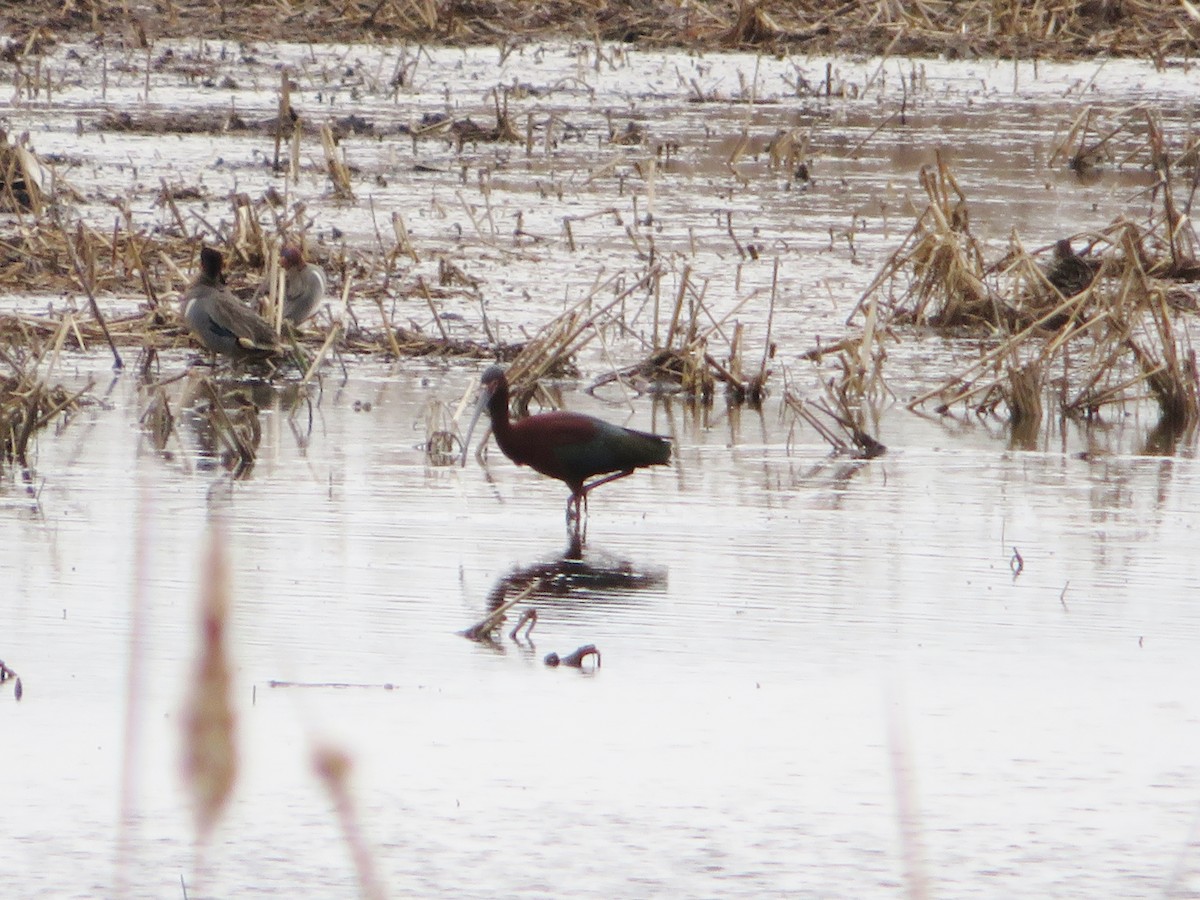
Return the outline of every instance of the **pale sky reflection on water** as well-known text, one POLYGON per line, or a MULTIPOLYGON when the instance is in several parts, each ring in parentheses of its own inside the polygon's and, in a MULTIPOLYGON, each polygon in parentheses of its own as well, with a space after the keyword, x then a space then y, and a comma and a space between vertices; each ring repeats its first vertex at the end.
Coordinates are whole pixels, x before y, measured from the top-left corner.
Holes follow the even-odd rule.
MULTIPOLYGON (((515 340, 618 270, 632 278, 645 263, 623 229, 644 189, 625 153, 602 142, 610 113, 646 122, 685 151, 658 174, 652 234, 660 257, 686 261, 717 316, 779 274, 774 392, 763 411, 695 413, 679 402, 605 404, 565 385, 566 405, 674 437, 675 464, 600 489, 591 502, 588 579, 564 563, 563 489, 490 453, 488 467, 429 467, 420 451, 429 400, 456 405, 483 366, 362 360, 327 375, 309 426, 270 390, 260 391, 263 436, 253 474, 241 482, 201 465, 186 416, 168 457, 151 450, 137 424, 145 406, 132 370, 112 381, 102 353, 66 353, 54 376, 80 385, 94 375, 104 403, 39 436, 32 485, 6 470, 0 489, 0 656, 23 676, 25 700, 0 692, 0 794, 6 821, 0 879, 13 897, 89 898, 114 894, 132 603, 143 603, 133 826, 122 872, 132 898, 195 897, 357 895, 351 854, 309 762, 313 746, 327 742, 348 752, 362 837, 389 896, 706 896, 895 897, 924 876, 933 896, 1140 896, 1196 893, 1198 784, 1196 466, 1194 439, 1169 456, 1142 455, 1154 417, 1142 408, 1111 419, 1106 434, 1049 422, 1032 449, 1011 448, 1003 422, 909 414, 901 404, 977 349, 921 334, 888 346, 887 380, 898 399, 876 424, 889 453, 864 464, 829 457, 827 445, 780 410, 782 383, 813 393, 825 376, 797 360, 803 349, 843 333, 849 309, 910 225, 917 170, 943 150, 972 199, 972 227, 997 250, 1015 227, 1029 247, 1146 211, 1140 174, 1125 166, 1086 186, 1048 162, 1049 149, 1086 102, 1115 117, 1138 101, 1161 105, 1170 137, 1179 138, 1195 86, 1187 72, 1113 61, 1076 67, 925 61, 908 125, 867 138, 893 106, 908 63, 838 62, 839 78, 875 86, 863 100, 820 103, 788 94, 789 59, 630 53, 614 68, 583 66, 572 48, 513 52, 431 48, 403 97, 360 73, 391 72, 387 47, 356 49, 358 111, 388 129, 432 111, 491 114, 490 87, 517 79, 558 87, 530 97, 530 112, 584 129, 543 155, 421 144, 396 136, 345 143, 367 191, 356 205, 331 203, 319 158, 292 189, 313 211, 315 241, 374 247, 377 220, 400 208, 428 267, 443 253, 485 284, 491 327, 515 340), (228 534, 242 771, 233 802, 198 870, 179 766, 179 712, 192 662, 203 544, 216 517, 228 534), (476 645, 456 634, 481 618, 499 583, 519 584, 532 573, 554 572, 556 590, 538 596, 534 647, 476 645), (811 128, 814 184, 786 191, 761 150, 780 126, 811 128), (604 656, 595 672, 545 668, 541 657, 594 642, 604 656), (729 142, 745 126, 759 146, 730 171, 729 142), (723 210, 763 257, 736 259, 723 210), (754 106, 734 98, 738 72, 759 79, 754 106), (475 228, 485 174, 495 229, 475 228), (730 99, 688 104, 691 78, 730 99), (577 215, 574 250, 565 250, 563 215, 577 215), (521 246, 512 233, 517 214, 536 243, 521 246)), ((10 133, 30 129, 37 152, 65 155, 64 176, 85 192, 79 211, 103 232, 113 227, 105 192, 129 192, 141 221, 170 224, 154 202, 161 180, 200 179, 206 190, 190 211, 220 220, 230 194, 270 186, 261 133, 164 135, 104 131, 95 121, 110 108, 273 115, 279 63, 296 65, 297 100, 314 119, 345 111, 346 48, 266 46, 229 91, 198 87, 168 69, 145 98, 143 72, 112 69, 107 99, 82 79, 4 113, 10 133)), ((584 380, 640 357, 637 334, 583 354, 584 380)), ((479 305, 451 296, 441 306, 457 335, 482 337, 479 305)), ((753 355, 761 351, 765 304, 742 311, 753 355)), ((163 377, 183 371, 190 352, 161 357, 163 377)), ((43 311, 47 298, 11 298, 3 308, 43 311)), ((138 305, 142 297, 113 297, 112 310, 138 305)))

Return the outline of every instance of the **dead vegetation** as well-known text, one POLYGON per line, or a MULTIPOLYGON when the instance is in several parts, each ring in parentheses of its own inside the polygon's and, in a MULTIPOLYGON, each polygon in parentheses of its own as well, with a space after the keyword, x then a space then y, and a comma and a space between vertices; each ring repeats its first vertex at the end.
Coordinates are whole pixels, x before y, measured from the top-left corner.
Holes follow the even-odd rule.
POLYGON ((95 33, 115 36, 132 46, 149 47, 155 39, 197 35, 244 40, 302 39, 320 34, 323 40, 358 41, 382 39, 463 43, 498 43, 565 38, 617 41, 651 47, 756 48, 793 52, 1065 58, 1106 54, 1158 58, 1194 55, 1200 28, 1193 5, 1140 0, 1045 0, 1032 4, 1018 0, 923 0, 913 3, 880 3, 868 0, 831 4, 817 0, 712 0, 682 4, 673 0, 636 0, 627 3, 505 0, 435 2, 431 0, 351 0, 333 5, 310 0, 296 0, 283 6, 262 0, 241 3, 180 0, 156 4, 153 14, 121 0, 47 4, 30 0, 14 0, 5 11, 11 22, 9 54, 52 43, 59 33, 95 33))
POLYGON ((6 133, 0 129, 0 211, 20 214, 26 212, 36 216, 41 216, 45 205, 45 173, 40 161, 28 147, 27 137, 23 136, 11 144, 6 133))
MULTIPOLYGON (((0 314, 0 338, 52 338, 69 322, 62 346, 85 351, 97 344, 109 343, 119 364, 118 346, 162 351, 191 345, 176 299, 191 280, 200 246, 207 240, 220 247, 231 262, 230 288, 243 297, 251 297, 260 281, 270 277, 270 266, 278 256, 278 248, 289 240, 302 240, 299 209, 290 216, 277 215, 268 197, 255 202, 243 193, 229 198, 229 217, 217 226, 203 220, 195 231, 174 206, 175 190, 164 187, 159 202, 170 208, 175 228, 155 231, 135 225, 126 205, 111 232, 103 233, 78 220, 72 228, 64 223, 56 205, 47 203, 45 216, 22 216, 0 236, 0 290, 23 295, 73 295, 82 291, 88 299, 91 314, 0 314), (99 294, 144 295, 146 308, 114 316, 104 316, 94 301, 99 294)), ((343 283, 335 319, 327 316, 322 330, 306 329, 294 337, 305 348, 322 348, 337 327, 337 350, 344 353, 404 356, 457 356, 485 359, 511 355, 516 350, 448 336, 438 325, 435 302, 463 293, 449 281, 432 289, 418 281, 397 285, 393 272, 394 254, 357 253, 343 247, 324 255, 317 249, 316 260, 343 283), (416 298, 435 312, 431 334, 415 323, 397 324, 384 307, 406 298, 416 298), (381 317, 360 319, 358 307, 377 307, 381 317)), ((37 156, 24 149, 18 158, 37 164, 37 156)))
MULTIPOLYGON (((292 360, 306 384, 326 365, 349 355, 436 356, 506 361, 517 407, 526 409, 544 380, 578 376, 575 359, 589 346, 611 361, 610 341, 633 339, 642 358, 597 379, 588 390, 673 394, 694 402, 760 405, 770 392, 776 349, 771 337, 779 268, 777 256, 769 297, 762 286, 734 297, 729 312, 714 313, 707 276, 697 274, 685 254, 659 255, 652 230, 656 167, 670 162, 670 141, 656 144, 641 123, 609 124, 608 146, 644 155, 622 167, 641 181, 648 209, 629 223, 615 207, 564 219, 562 242, 573 254, 581 241, 572 228, 585 218, 611 215, 640 265, 604 277, 537 332, 506 343, 488 320, 484 284, 448 255, 432 255, 414 241, 399 210, 377 231, 375 246, 311 242, 313 219, 288 193, 301 165, 300 139, 321 150, 307 159, 335 204, 362 203, 363 183, 340 143, 340 136, 383 133, 357 114, 316 125, 293 108, 290 72, 279 72, 278 110, 266 119, 248 121, 233 111, 199 117, 112 112, 99 125, 114 130, 256 131, 275 146, 255 156, 281 178, 261 195, 210 196, 202 184, 163 182, 157 193, 158 227, 138 224, 127 198, 109 199, 116 213, 111 232, 69 215, 77 194, 22 138, 0 145, 0 206, 15 216, 0 238, 0 288, 25 294, 86 295, 89 312, 0 316, 0 334, 86 350, 104 341, 122 366, 121 347, 152 354, 191 345, 174 299, 189 281, 201 243, 219 246, 230 262, 230 289, 249 298, 260 281, 275 284, 277 251, 284 242, 307 243, 309 255, 332 276, 326 307, 311 326, 289 336, 292 360), (147 304, 136 312, 104 316, 95 298, 102 293, 144 296, 147 304), (751 347, 738 313, 750 302, 767 307, 765 335, 751 347), (483 336, 454 330, 452 307, 479 307, 483 336)), ((870 420, 890 393, 883 377, 887 343, 911 327, 993 341, 973 367, 911 403, 967 404, 981 414, 1005 407, 1012 426, 1035 435, 1047 407, 1086 418, 1110 404, 1152 396, 1167 420, 1189 429, 1196 419, 1195 364, 1175 314, 1196 301, 1171 283, 1200 276, 1185 203, 1174 200, 1174 180, 1200 181, 1196 139, 1169 154, 1154 113, 1137 107, 1113 121, 1084 108, 1051 156, 1084 177, 1103 165, 1129 163, 1142 154, 1157 178, 1158 217, 1148 224, 1122 220, 1097 233, 1065 236, 1049 248, 1026 250, 1015 233, 1004 257, 990 262, 971 230, 968 196, 941 160, 920 174, 928 205, 857 307, 864 330, 803 354, 826 365, 818 401, 785 389, 784 402, 839 451, 868 457, 883 452, 870 420)), ((352 0, 336 14, 305 2, 291 6, 285 21, 330 35, 396 34, 431 40, 498 41, 504 54, 519 39, 587 26, 593 38, 611 36, 598 22, 640 42, 810 50, 856 37, 855 50, 916 54, 934 45, 953 53, 1119 52, 1112 43, 1169 30, 1191 36, 1196 26, 1185 12, 1156 11, 1129 0, 1093 4, 844 4, 836 9, 805 3, 622 4, 427 4, 406 0, 360 5, 352 0)), ((388 127, 420 141, 444 141, 460 159, 468 147, 491 143, 535 146, 533 118, 517 123, 508 101, 525 88, 516 83, 491 88, 482 117, 427 113, 414 124, 388 127)), ((167 69, 204 82, 218 75, 202 58, 153 48, 153 39, 213 11, 190 3, 168 4, 153 28, 124 5, 90 2, 90 25, 61 9, 57 20, 72 28, 121 26, 146 50, 147 73, 167 69)), ((215 435, 211 455, 236 474, 253 468, 257 409, 213 390, 204 415, 215 435)), ((519 213, 510 249, 502 244, 489 200, 491 169, 480 164, 478 207, 458 195, 482 245, 501 254, 536 248, 549 238, 527 232, 519 213)), ((51 41, 54 16, 37 18, 28 10, 29 34, 10 48, 20 94, 49 97, 51 79, 41 77, 36 55, 51 41)), ((770 171, 791 186, 809 181, 810 135, 785 128, 765 147, 770 171)), ((261 4, 220 4, 219 28, 272 38, 261 4)), ((738 234, 750 228, 722 209, 730 246, 745 265, 759 260, 760 246, 738 234)), ((444 422, 427 433, 429 460, 438 465, 454 457, 454 428, 444 422)), ((175 421, 165 398, 150 397, 145 420, 152 435, 175 421)), ((738 183, 750 140, 745 129, 727 159, 738 183)), ((421 54, 405 50, 393 76, 395 86, 410 78, 421 54)), ((1178 46, 1159 34, 1158 54, 1178 46)), ((559 123, 544 124, 546 147, 559 123)), ((555 398, 542 389, 538 402, 553 406, 555 398)))
POLYGON ((938 412, 951 413, 958 405, 982 417, 1005 407, 1016 445, 1033 446, 1047 408, 1056 408, 1061 416, 1091 421, 1110 407, 1122 408, 1148 398, 1159 406, 1159 430, 1177 439, 1193 432, 1200 417, 1200 387, 1189 325, 1196 307, 1196 291, 1185 286, 1200 279, 1196 235, 1175 197, 1173 173, 1155 117, 1147 114, 1144 150, 1146 167, 1155 174, 1154 208, 1145 223, 1122 217, 1097 233, 1063 237, 1051 246, 1029 252, 1014 232, 1004 257, 990 264, 969 226, 969 200, 944 162, 922 170, 921 184, 929 201, 903 243, 881 269, 860 303, 856 315, 877 304, 889 329, 922 328, 953 338, 982 338, 976 359, 948 380, 908 401, 910 409, 933 403, 938 412))
MULTIPOLYGON (((579 376, 573 360, 586 347, 596 341, 610 361, 607 335, 631 338, 641 343, 646 357, 634 365, 613 369, 587 387, 589 394, 617 385, 627 394, 675 395, 700 404, 712 404, 718 384, 724 384, 727 403, 760 405, 767 395, 772 353, 769 316, 766 346, 753 374, 745 375, 744 327, 734 316, 760 294, 754 290, 739 300, 725 316, 717 317, 706 303, 703 285, 697 287, 687 266, 676 274, 655 263, 634 280, 624 271, 600 282, 580 300, 544 326, 512 356, 506 372, 516 411, 525 415, 542 379, 579 376), (664 299, 664 286, 673 273, 678 284, 664 299)), ((552 397, 541 391, 543 405, 555 405, 552 397)), ((774 290, 769 303, 774 310, 774 290)))
POLYGON ((91 384, 81 390, 72 392, 60 384, 50 385, 48 378, 71 329, 71 322, 65 319, 54 334, 45 337, 18 330, 0 335, 0 463, 13 464, 23 469, 30 468, 33 441, 37 434, 58 419, 66 420, 79 408, 91 388, 91 384))
MULTIPOLYGON (((711 403, 720 384, 731 402, 758 405, 766 397, 771 370, 770 315, 762 355, 748 363, 744 327, 734 316, 761 293, 751 290, 724 316, 715 316, 706 300, 707 283, 698 283, 686 265, 675 273, 651 257, 639 277, 623 271, 606 279, 526 341, 513 345, 494 339, 484 310, 482 324, 488 340, 454 337, 444 323, 441 310, 448 301, 483 306, 479 283, 446 258, 439 259, 436 285, 415 273, 421 260, 399 212, 392 213, 392 243, 380 236, 377 248, 311 248, 310 253, 341 286, 317 327, 287 334, 292 358, 306 383, 329 355, 378 354, 394 357, 439 356, 508 361, 519 404, 528 402, 530 389, 542 378, 578 375, 573 359, 587 345, 650 330, 644 362, 612 376, 637 392, 677 393, 699 402, 711 403), (397 324, 394 312, 399 305, 425 307, 430 317, 397 324), (676 283, 664 297, 664 282, 672 275, 676 283)), ((152 229, 136 224, 128 203, 113 201, 119 212, 111 232, 102 232, 77 219, 72 226, 64 218, 70 187, 58 180, 60 193, 45 202, 45 215, 19 217, 0 246, 0 285, 16 293, 86 295, 90 316, 76 311, 51 315, 11 314, 0 316, 0 335, 45 340, 58 335, 58 346, 86 351, 102 341, 111 348, 117 368, 124 364, 119 349, 132 347, 150 355, 191 345, 176 299, 190 281, 199 247, 208 242, 220 247, 230 262, 229 289, 249 299, 260 283, 274 284, 279 246, 304 240, 305 212, 300 203, 284 214, 270 191, 257 201, 243 192, 229 196, 226 216, 214 225, 212 214, 183 213, 177 203, 189 186, 163 184, 157 200, 168 226, 152 229), (131 313, 104 316, 95 298, 105 293, 144 294, 146 307, 131 313)), ((226 451, 236 455, 238 472, 248 471, 253 459, 247 434, 231 423, 217 423, 216 436, 228 436, 226 451)), ((326 129, 323 145, 336 195, 352 196, 348 175, 326 129)), ((25 167, 42 165, 33 152, 24 149, 16 157, 25 167)), ((150 403, 150 431, 166 422, 150 403)), ((730 218, 727 227, 734 246, 746 257, 730 218)), ((640 237, 626 225, 626 237, 638 248, 640 237)), ((778 262, 768 304, 774 309, 778 262)), ((445 435, 432 435, 431 453, 445 435)), ((229 405, 217 402, 212 411, 229 410, 229 405)), ((505 108, 497 102, 497 115, 502 122, 505 108)))

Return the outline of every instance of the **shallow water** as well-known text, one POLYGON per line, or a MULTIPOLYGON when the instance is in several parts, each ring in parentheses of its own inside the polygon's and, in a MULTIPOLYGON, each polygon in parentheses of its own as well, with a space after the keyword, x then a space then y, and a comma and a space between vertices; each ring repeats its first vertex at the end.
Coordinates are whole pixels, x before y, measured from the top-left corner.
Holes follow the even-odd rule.
MULTIPOLYGON (((630 200, 613 178, 587 183, 604 109, 633 109, 686 146, 677 181, 657 184, 658 251, 678 253, 695 236, 694 266, 718 315, 751 290, 769 288, 774 254, 788 263, 773 335, 781 347, 776 393, 762 410, 696 410, 676 401, 605 403, 564 385, 565 405, 674 438, 675 462, 596 491, 583 562, 565 561, 564 489, 490 452, 487 466, 432 467, 422 451, 430 401, 454 405, 478 378, 480 365, 359 361, 296 404, 295 388, 254 388, 264 415, 256 465, 243 480, 204 460, 186 415, 164 454, 137 427, 145 402, 132 371, 113 379, 102 354, 68 354, 53 376, 81 386, 91 376, 103 402, 39 438, 31 485, 9 471, 0 488, 0 656, 23 676, 24 701, 2 696, 6 833, 0 881, 23 897, 166 896, 213 896, 354 896, 358 886, 346 839, 311 766, 312 747, 329 743, 350 753, 358 820, 379 879, 391 896, 896 896, 923 883, 939 896, 1184 896, 1200 889, 1195 853, 1200 794, 1195 531, 1200 474, 1191 445, 1170 456, 1144 454, 1154 417, 1135 408, 1103 433, 1050 424, 1032 450, 1014 450, 1001 424, 883 410, 876 432, 890 452, 868 463, 837 459, 779 406, 784 367, 802 394, 820 379, 793 359, 819 335, 833 333, 911 219, 878 201, 913 189, 913 173, 939 142, 952 145, 960 183, 979 174, 973 222, 1001 241, 1015 224, 1030 243, 1104 223, 1136 198, 1138 176, 1118 171, 1089 187, 1032 160, 1078 111, 1076 96, 1096 67, 1029 67, 1011 91, 1012 65, 937 65, 906 133, 881 135, 857 161, 832 152, 868 137, 895 94, 831 104, 818 183, 803 196, 758 172, 743 193, 724 165, 729 139, 749 116, 769 136, 778 109, 686 101, 691 76, 731 94, 758 67, 762 96, 780 95, 788 61, 629 54, 627 65, 595 73, 562 47, 536 58, 530 49, 496 67, 496 51, 434 51, 398 102, 363 87, 360 108, 401 122, 445 106, 445 85, 478 117, 491 107, 483 92, 518 75, 560 85, 565 109, 591 126, 590 152, 540 163, 570 182, 562 202, 540 198, 523 171, 492 191, 493 217, 555 238, 533 248, 480 238, 462 207, 481 202, 474 169, 464 188, 451 150, 427 148, 444 175, 413 174, 407 138, 348 146, 365 171, 394 179, 374 199, 403 205, 422 252, 444 251, 485 278, 488 308, 504 329, 535 328, 605 273, 640 270, 624 230, 595 216, 576 227, 577 254, 565 250, 560 217, 630 200), (228 537, 242 771, 233 804, 198 866, 179 768, 179 711, 191 671, 205 540, 216 522, 228 537), (533 646, 473 644, 456 633, 483 618, 499 589, 526 586, 539 575, 533 646), (717 207, 753 214, 768 255, 740 264, 717 207), (599 669, 547 669, 541 657, 592 643, 603 655, 599 669), (134 773, 131 827, 121 854, 121 771, 127 758, 134 773), (136 734, 127 749, 123 729, 131 660, 137 664, 136 734), (845 229, 859 205, 872 217, 852 252, 827 229, 845 229), (994 153, 975 115, 1015 138, 994 153)), ((123 183, 130 153, 146 186, 208 153, 245 163, 202 168, 212 195, 273 180, 248 161, 267 144, 261 137, 161 137, 73 135, 73 120, 119 102, 116 74, 105 100, 87 85, 61 91, 50 108, 15 108, 41 152, 77 153, 102 187, 123 183)), ((1154 99, 1177 129, 1184 74, 1113 63, 1096 76, 1112 109, 1154 99)), ((924 387, 969 348, 926 337, 891 349, 888 380, 902 397, 924 387)), ((326 241, 335 222, 352 248, 372 239, 364 202, 343 209, 325 202, 313 228, 326 241)), ((274 84, 267 62, 239 76, 238 110, 270 114, 274 84)), ((299 64, 306 93, 342 50, 260 47, 260 53, 299 64)), ((225 106, 231 92, 190 87, 174 74, 153 102, 225 106)), ((610 367, 596 346, 582 359, 588 378, 610 367)), ((185 371, 191 353, 162 357, 163 377, 185 371)), ((610 345, 620 364, 640 358, 636 340, 610 345)), ((316 202, 323 180, 309 171, 296 191, 316 202)), ((838 64, 860 84, 879 66, 838 64)), ((762 304, 744 314, 761 341, 762 304)), ((142 79, 135 71, 123 86, 131 106, 142 79)), ((385 52, 360 69, 391 73, 385 52)), ((498 157, 485 149, 469 164, 491 168, 498 157)))
POLYGON ((1195 515, 1200 470, 1191 459, 1114 456, 1090 462, 1053 453, 986 451, 961 438, 905 445, 866 465, 832 462, 819 442, 788 444, 773 412, 699 425, 681 404, 639 409, 631 423, 677 435, 677 463, 599 490, 593 498, 584 564, 564 562, 563 489, 492 455, 487 468, 427 467, 419 447, 427 397, 457 398, 475 373, 405 364, 389 370, 366 365, 344 388, 326 388, 303 447, 283 410, 267 407, 258 464, 243 481, 138 447, 136 382, 124 376, 106 394, 112 409, 88 411, 60 435, 39 441, 39 497, 10 482, 0 523, 5 600, 4 658, 23 675, 25 700, 5 703, 6 763, 0 778, 12 827, 2 870, 24 896, 94 896, 112 885, 132 604, 143 604, 135 832, 125 871, 134 897, 173 894, 185 872, 190 895, 354 893, 347 847, 308 763, 313 743, 330 742, 352 754, 359 816, 381 878, 395 895, 889 895, 905 885, 906 859, 919 859, 935 893, 1135 896, 1190 887, 1200 714, 1196 700, 1195 515), (178 713, 190 662, 206 529, 219 519, 229 537, 243 771, 235 800, 197 877, 178 767, 178 713), (480 619, 501 582, 523 587, 534 573, 550 582, 530 600, 540 614, 530 647, 475 645, 455 633, 480 619), (594 642, 603 664, 592 671, 544 668, 540 657, 594 642), (918 847, 902 850, 897 792, 903 788, 918 847), (1013 547, 1025 563, 1014 578, 1013 547))

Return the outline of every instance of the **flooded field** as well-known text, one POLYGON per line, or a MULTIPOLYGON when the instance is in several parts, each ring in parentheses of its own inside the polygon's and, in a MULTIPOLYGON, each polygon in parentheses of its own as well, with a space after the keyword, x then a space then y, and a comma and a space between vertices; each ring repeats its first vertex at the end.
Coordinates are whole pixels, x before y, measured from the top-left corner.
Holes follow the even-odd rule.
MULTIPOLYGON (((488 451, 485 464, 434 465, 425 451, 430 422, 461 409, 485 362, 344 354, 307 386, 290 370, 268 382, 221 377, 261 409, 254 464, 234 478, 187 399, 203 374, 197 349, 165 344, 144 377, 129 346, 121 373, 101 346, 62 351, 41 374, 95 400, 38 435, 30 469, 6 467, 0 487, 0 659, 22 676, 23 700, 0 693, 6 842, 0 881, 20 897, 308 896, 1189 896, 1200 890, 1200 725, 1196 537, 1200 479, 1193 435, 1163 447, 1150 401, 1114 406, 1090 427, 1048 416, 1034 442, 1015 442, 1003 418, 904 407, 979 355, 981 341, 909 328, 888 344, 883 397, 868 418, 887 453, 870 461, 838 456, 783 396, 821 397, 832 367, 801 355, 848 332, 847 318, 924 203, 917 172, 941 153, 970 200, 971 229, 1000 257, 1013 230, 1030 249, 1152 214, 1152 178, 1136 156, 1138 121, 1152 108, 1174 147, 1193 134, 1194 72, 1113 61, 1067 66, 645 54, 603 45, 460 50, 186 43, 126 55, 88 45, 57 48, 36 73, 6 69, 14 94, 0 116, 79 193, 70 213, 100 232, 123 220, 216 243, 235 231, 233 195, 283 194, 279 210, 330 269, 334 298, 318 322, 395 323, 486 343, 521 341, 591 292, 611 301, 659 265, 662 298, 692 283, 715 321, 710 352, 724 359, 736 319, 753 362, 772 344, 770 394, 761 409, 580 389, 644 356, 663 320, 642 290, 575 357, 581 377, 552 383, 564 406, 672 438, 674 461, 596 491, 582 560, 566 559, 565 488, 488 451), (201 853, 181 773, 181 710, 193 669, 207 544, 216 527, 227 538, 240 773, 231 804, 201 853), (304 129, 296 180, 272 172, 273 130, 228 125, 272 119, 285 64, 304 129), (538 621, 529 639, 473 643, 460 635, 504 597, 528 588, 538 621), (1089 106, 1101 131, 1123 127, 1102 164, 1082 178, 1055 149, 1089 106), (492 126, 499 102, 519 129, 511 143, 412 136, 428 115, 492 126), (392 214, 400 214, 415 253, 395 255, 383 304, 355 298, 369 263, 396 250, 392 214), (355 197, 335 197, 315 127, 353 114, 339 147, 355 197), (354 809, 338 808, 312 768, 318 747, 347 753, 354 809), (766 147, 782 128, 805 138, 808 181, 772 163, 766 147), (178 416, 160 447, 144 416, 157 387, 178 416), (449 264, 465 277, 430 304, 409 289, 449 264), (601 652, 579 669, 542 664, 591 643, 601 652)), ((83 298, 32 293, 0 300, 4 312, 86 311, 83 298)), ((98 298, 113 316, 146 302, 128 290, 98 298)))

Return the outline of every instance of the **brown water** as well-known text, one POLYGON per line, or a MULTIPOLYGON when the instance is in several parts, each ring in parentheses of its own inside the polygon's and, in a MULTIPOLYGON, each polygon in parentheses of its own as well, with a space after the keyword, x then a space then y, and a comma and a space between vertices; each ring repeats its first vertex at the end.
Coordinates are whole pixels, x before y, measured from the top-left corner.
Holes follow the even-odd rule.
MULTIPOLYGON (((313 747, 333 743, 354 759, 353 786, 365 842, 389 896, 894 896, 925 881, 934 896, 1186 896, 1200 889, 1195 549, 1200 470, 1186 445, 1173 456, 1143 455, 1153 416, 1134 408, 1103 432, 1044 430, 1037 451, 1012 451, 1003 425, 884 409, 876 432, 890 453, 867 464, 830 458, 827 445, 780 409, 785 373, 800 394, 816 391, 822 373, 795 361, 818 335, 841 334, 840 322, 910 222, 900 199, 935 144, 952 147, 959 179, 979 191, 972 225, 1002 241, 1013 225, 1029 244, 1106 222, 1137 203, 1137 172, 1083 186, 1044 164, 1046 143, 1077 114, 1079 93, 1096 69, 935 64, 906 129, 879 135, 856 161, 844 156, 889 113, 897 90, 877 85, 829 106, 780 98, 790 63, 749 57, 619 56, 599 72, 564 47, 512 56, 498 69, 496 51, 436 51, 418 67, 417 88, 386 97, 396 51, 258 47, 235 92, 193 86, 170 71, 149 101, 162 107, 271 109, 276 57, 299 62, 304 96, 357 70, 357 109, 399 122, 452 102, 483 119, 490 104, 482 95, 514 78, 555 86, 553 102, 593 129, 567 155, 526 163, 523 147, 470 152, 471 177, 462 185, 452 152, 421 145, 446 171, 414 174, 407 137, 347 143, 364 183, 385 172, 388 187, 364 188, 381 210, 402 209, 428 260, 439 247, 485 280, 489 316, 511 335, 536 327, 600 278, 643 266, 625 232, 600 216, 583 220, 573 255, 561 233, 561 216, 618 204, 631 222, 633 193, 583 171, 629 153, 597 143, 606 110, 635 110, 656 130, 680 138, 681 168, 656 185, 656 252, 705 279, 716 315, 771 278, 773 256, 784 260, 775 394, 761 412, 594 400, 565 384, 566 406, 673 437, 676 461, 596 491, 583 562, 565 561, 564 489, 502 459, 463 468, 427 465, 421 446, 430 402, 455 405, 478 378, 480 365, 358 361, 295 408, 295 386, 257 387, 264 435, 250 476, 234 481, 198 453, 201 440, 184 417, 167 455, 154 450, 136 425, 145 405, 133 372, 113 378, 99 353, 68 356, 53 377, 81 385, 91 375, 104 401, 39 439, 31 485, 9 471, 0 486, 0 657, 22 674, 26 698, 0 698, 5 816, 0 878, 14 897, 355 896, 352 860, 327 797, 310 770, 313 747), (179 781, 179 715, 193 656, 197 597, 207 530, 218 519, 229 537, 242 772, 231 808, 197 871, 188 801, 179 781), (806 193, 784 190, 759 161, 746 187, 717 163, 743 121, 772 134, 777 120, 816 123, 818 183, 806 193), (473 644, 457 634, 481 618, 500 587, 543 577, 531 646, 473 644), (755 70, 773 106, 686 102, 690 78, 731 95, 755 70), (735 208, 771 252, 741 264, 715 209, 735 208), (495 172, 491 217, 503 224, 495 241, 476 231, 465 209, 483 210, 477 167, 495 172), (119 860, 122 761, 132 754, 134 824, 119 860), (595 644, 602 667, 546 669, 542 656, 595 644), (130 661, 140 661, 135 741, 124 743, 130 661), (563 185, 563 200, 541 198, 528 176, 536 162, 563 185), (846 229, 856 210, 867 223, 851 252, 828 228, 846 229), (527 247, 511 239, 516 210, 526 230, 550 237, 527 247)), ((83 159, 69 178, 109 189, 131 177, 149 196, 161 173, 197 166, 224 215, 224 191, 273 181, 250 161, 263 138, 74 134, 74 119, 123 102, 136 109, 142 75, 63 90, 48 108, 12 105, 11 126, 31 128, 40 153, 68 150, 83 159)), ((1115 116, 1133 101, 1160 103, 1173 128, 1186 77, 1112 63, 1097 76, 1115 116)), ((971 351, 928 336, 892 350, 886 374, 901 397, 927 387, 971 351)), ((311 197, 316 233, 339 227, 351 248, 373 242, 367 205, 318 204, 323 181, 308 171, 296 193, 311 197)), ((611 367, 598 345, 581 359, 588 379, 611 367)), ((609 337, 618 364, 637 360, 637 341, 609 337)), ((860 85, 879 63, 838 65, 860 85)), ((482 331, 477 309, 462 303, 464 331, 482 331)), ((164 376, 184 371, 191 355, 168 354, 164 376)), ((745 309, 758 341, 766 304, 745 309)))

